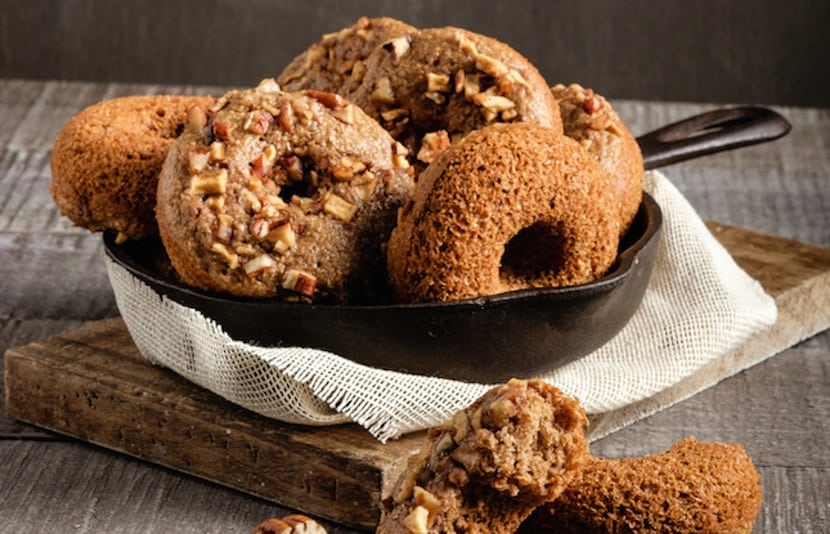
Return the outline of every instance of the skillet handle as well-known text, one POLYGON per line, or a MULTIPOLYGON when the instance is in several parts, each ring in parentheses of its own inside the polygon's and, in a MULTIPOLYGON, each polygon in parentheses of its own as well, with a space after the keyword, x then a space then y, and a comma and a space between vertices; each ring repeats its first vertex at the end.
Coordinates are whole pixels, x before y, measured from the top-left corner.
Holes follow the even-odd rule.
POLYGON ((768 108, 753 106, 744 106, 713 110, 667 125, 637 138, 643 155, 645 169, 652 169, 705 155, 774 140, 787 134, 792 126, 783 116, 768 108))

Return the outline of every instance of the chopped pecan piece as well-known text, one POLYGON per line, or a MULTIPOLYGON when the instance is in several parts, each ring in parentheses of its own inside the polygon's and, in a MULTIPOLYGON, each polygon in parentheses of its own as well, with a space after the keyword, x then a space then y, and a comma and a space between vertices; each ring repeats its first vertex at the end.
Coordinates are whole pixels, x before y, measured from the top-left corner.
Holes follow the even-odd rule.
POLYGON ((224 161, 225 157, 225 144, 220 141, 213 141, 210 145, 209 149, 210 157, 210 161, 224 161))
POLYGON ((210 149, 206 147, 196 146, 188 153, 188 168, 191 173, 199 173, 205 170, 210 160, 210 149))
POLYGON ((206 133, 205 131, 208 121, 206 110, 200 106, 192 106, 187 113, 185 123, 188 130, 198 135, 202 136, 206 133))
POLYGON ((212 126, 212 130, 214 138, 223 141, 227 141, 230 136, 230 130, 229 126, 225 123, 221 122, 214 122, 212 126))
POLYGON ((427 164, 431 162, 443 151, 450 146, 449 136, 446 130, 441 130, 428 133, 423 136, 421 147, 416 156, 418 160, 427 164))
POLYGON ((305 93, 318 101, 328 108, 335 109, 345 107, 349 105, 349 101, 340 95, 334 93, 316 90, 307 90, 305 93))
POLYGON ((300 294, 309 297, 313 296, 316 286, 317 280, 315 276, 309 273, 295 269, 288 269, 283 277, 282 284, 283 288, 300 294))
POLYGON ((213 243, 210 250, 220 256, 230 269, 235 269, 238 265, 238 256, 233 252, 227 248, 224 244, 218 243, 213 243))
POLYGON ((450 76, 446 74, 431 73, 427 73, 427 92, 450 92, 451 88, 450 83, 450 76))
POLYGON ((356 175, 362 173, 366 168, 365 164, 348 156, 344 156, 335 164, 331 168, 331 173, 334 179, 338 181, 349 181, 356 175))
POLYGON ((267 270, 275 269, 277 266, 277 262, 268 254, 263 253, 246 262, 243 266, 243 268, 247 276, 251 278, 255 277, 267 270))
POLYGON ((424 506, 417 506, 403 519, 403 524, 411 534, 428 534, 428 522, 429 512, 424 506))
POLYGON ((290 222, 286 222, 266 234, 263 239, 273 244, 274 250, 281 254, 295 247, 297 243, 296 234, 290 222))
POLYGON ((322 202, 323 211, 345 222, 350 221, 356 212, 358 207, 339 196, 332 193, 325 196, 322 202))
POLYGON ((244 127, 247 131, 259 135, 265 135, 273 122, 273 115, 262 110, 255 110, 248 113, 244 127))
POLYGON ((396 101, 395 95, 392 88, 391 81, 388 77, 381 77, 376 82, 375 88, 371 95, 371 99, 376 102, 386 104, 394 104, 396 101))
POLYGON ((197 195, 208 195, 223 194, 226 190, 228 178, 228 173, 227 169, 220 169, 214 172, 201 174, 195 174, 191 177, 190 184, 190 193, 197 195))
POLYGON ((411 42, 411 36, 405 35, 391 39, 382 45, 384 49, 390 52, 393 62, 396 63, 407 53, 410 48, 411 42))

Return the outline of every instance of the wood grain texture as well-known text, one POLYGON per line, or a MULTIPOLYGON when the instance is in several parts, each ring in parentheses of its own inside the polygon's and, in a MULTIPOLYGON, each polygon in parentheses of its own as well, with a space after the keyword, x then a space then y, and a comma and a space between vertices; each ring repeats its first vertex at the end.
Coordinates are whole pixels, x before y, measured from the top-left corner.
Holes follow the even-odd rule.
POLYGON ((389 490, 407 457, 421 444, 422 438, 417 434, 382 445, 356 425, 317 428, 283 424, 256 415, 226 401, 168 371, 151 365, 139 355, 119 317, 92 323, 81 329, 7 352, 5 359, 6 409, 12 417, 214 481, 351 526, 373 527, 379 519, 379 504, 382 493, 389 490))
POLYGON ((761 284, 768 293, 775 298, 778 309, 778 316, 775 324, 743 345, 708 364, 676 384, 653 396, 610 413, 592 416, 590 434, 594 438, 599 438, 694 395, 720 381, 761 362, 787 348, 830 327, 830 249, 751 232, 738 228, 710 222, 708 228, 741 267, 761 284))
MULTIPOLYGON (((150 533, 205 534, 248 533, 264 518, 285 515, 284 509, 268 501, 177 473, 155 465, 78 442, 13 441, 0 441, 0 465, 19 464, 19 469, 6 475, 0 487, 0 534, 29 532, 146 534, 150 533)), ((350 534, 354 529, 321 520, 330 534, 350 534)))
MULTIPOLYGON (((383 445, 354 425, 314 429, 271 421, 237 407, 163 369, 153 366, 141 358, 120 318, 91 323, 81 329, 8 351, 5 356, 6 409, 12 417, 255 494, 315 515, 358 527, 373 527, 379 518, 378 502, 388 492, 404 465, 405 458, 416 453, 424 438, 416 434, 383 445)), ((776 299, 779 309, 779 320, 772 329, 660 394, 622 410, 628 417, 627 424, 682 400, 830 326, 830 249, 803 244, 712 223, 715 234, 748 273, 760 281, 776 299)), ((592 418, 592 433, 597 436, 616 429, 610 421, 619 419, 616 413, 592 418)))

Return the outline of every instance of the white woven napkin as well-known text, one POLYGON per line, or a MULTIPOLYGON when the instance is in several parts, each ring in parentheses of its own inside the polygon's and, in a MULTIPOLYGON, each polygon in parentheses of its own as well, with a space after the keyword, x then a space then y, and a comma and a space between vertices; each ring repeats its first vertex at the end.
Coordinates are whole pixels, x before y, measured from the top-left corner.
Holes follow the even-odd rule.
MULTIPOLYGON (((305 348, 261 348, 232 340, 217 324, 200 313, 162 297, 117 264, 106 261, 118 308, 140 352, 150 361, 166 367, 229 400, 262 415, 287 422, 310 425, 327 425, 355 421, 382 441, 441 423, 483 393, 489 386, 373 369, 325 351, 305 348)), ((664 227, 654 271, 642 304, 628 325, 610 342, 585 358, 540 377, 579 399, 589 414, 609 414, 662 392, 774 324, 777 312, 774 300, 732 260, 679 191, 659 171, 646 173, 645 186, 663 209, 664 227)))

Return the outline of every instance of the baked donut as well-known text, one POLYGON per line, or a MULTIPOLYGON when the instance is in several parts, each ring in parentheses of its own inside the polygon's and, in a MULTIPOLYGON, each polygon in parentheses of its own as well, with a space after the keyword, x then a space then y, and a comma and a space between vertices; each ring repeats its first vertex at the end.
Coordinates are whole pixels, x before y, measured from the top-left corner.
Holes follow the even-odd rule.
POLYGON ((519 532, 595 533, 618 532, 689 532, 750 533, 761 506, 762 494, 759 474, 743 448, 739 444, 705 443, 690 437, 676 443, 666 452, 642 458, 620 459, 591 459, 578 479, 555 500, 537 509, 519 532))
POLYGON ((489 126, 472 133, 440 155, 419 177, 412 202, 405 204, 389 242, 387 256, 390 281, 396 296, 402 302, 457 300, 495 294, 523 288, 574 285, 592 281, 606 272, 616 258, 619 232, 619 221, 612 203, 611 186, 594 159, 574 141, 551 129, 535 124, 514 123, 489 126))
POLYGON ((159 179, 157 212, 160 234, 173 266, 186 283, 210 291, 255 297, 290 296, 312 301, 357 302, 372 298, 376 284, 385 280, 382 247, 394 225, 396 211, 412 194, 413 182, 398 144, 372 119, 338 95, 314 91, 283 93, 273 80, 266 80, 255 89, 231 92, 222 97, 209 116, 195 108, 184 133, 171 148, 159 179))
POLYGON ((577 401, 562 394, 557 388, 537 380, 526 381, 515 379, 491 389, 469 407, 456 413, 448 423, 429 430, 427 444, 414 458, 384 502, 384 514, 376 532, 380 534, 443 532, 512 533, 536 507, 557 497, 579 474, 589 452, 583 431, 588 419, 577 401))
POLYGON ((401 21, 387 17, 373 18, 361 17, 352 26, 324 36, 305 51, 298 55, 277 77, 277 81, 285 91, 296 91, 310 89, 331 92, 338 92, 345 87, 353 73, 359 77, 363 71, 365 60, 375 47, 395 37, 416 32, 415 28, 401 21))
POLYGON ((627 230, 639 209, 642 199, 644 170, 642 154, 635 138, 608 101, 600 95, 577 84, 566 86, 560 84, 550 88, 559 105, 565 135, 578 141, 599 163, 602 170, 610 177, 619 208, 622 233, 627 230))
POLYGON ((492 38, 454 27, 421 30, 395 38, 376 48, 366 59, 365 73, 361 77, 353 76, 341 93, 381 123, 395 138, 403 143, 417 160, 419 168, 429 163, 453 141, 474 130, 495 122, 533 122, 561 131, 561 121, 557 105, 546 82, 535 67, 524 57, 506 44, 492 38))
POLYGON ((140 95, 115 98, 88 107, 70 119, 57 136, 51 154, 52 181, 50 191, 60 211, 76 225, 94 231, 113 230, 125 237, 137 239, 157 234, 154 210, 157 180, 168 149, 182 131, 188 109, 194 106, 210 106, 212 98, 205 96, 161 95, 140 95))

